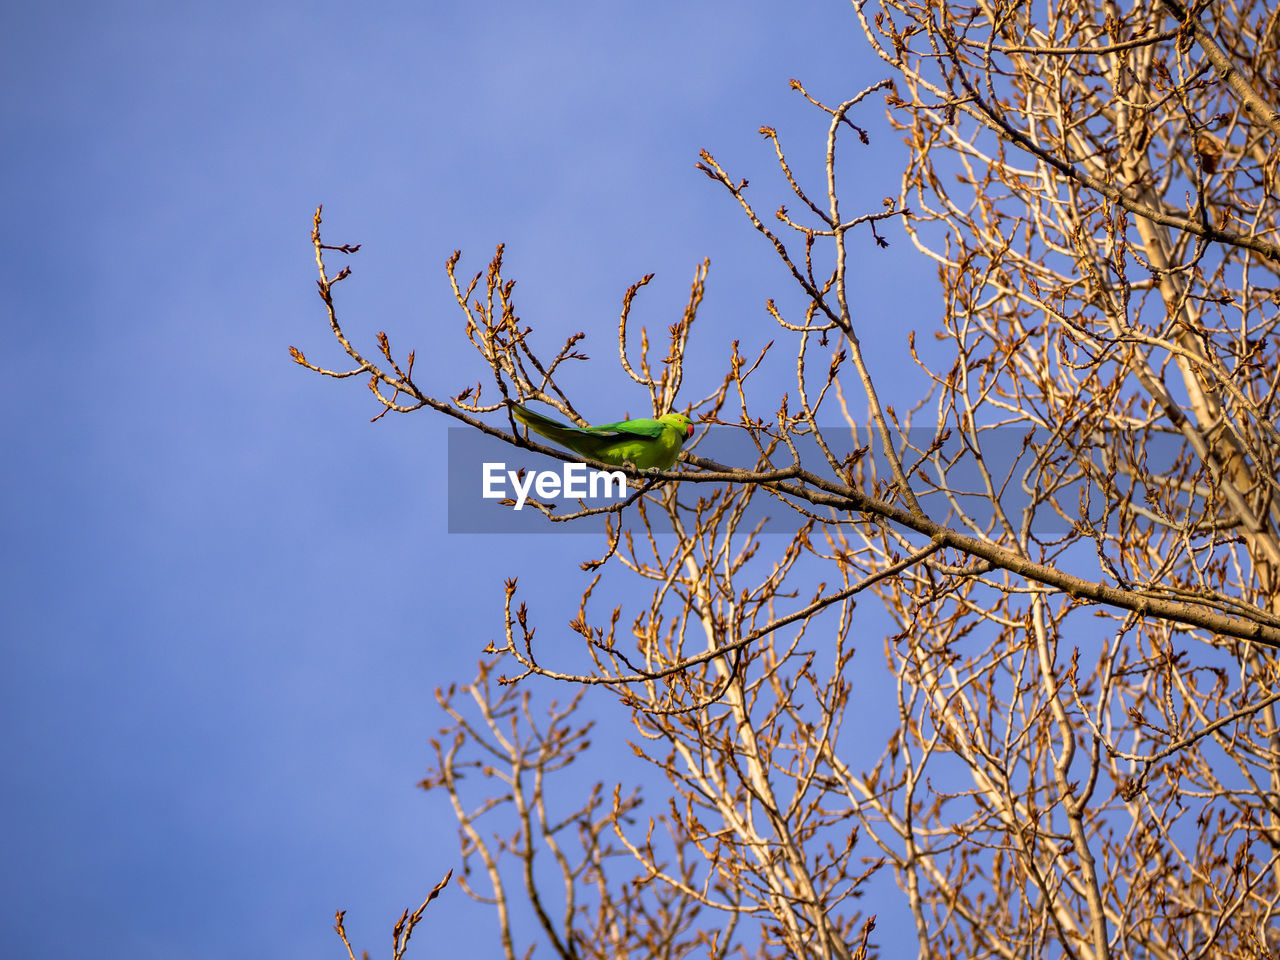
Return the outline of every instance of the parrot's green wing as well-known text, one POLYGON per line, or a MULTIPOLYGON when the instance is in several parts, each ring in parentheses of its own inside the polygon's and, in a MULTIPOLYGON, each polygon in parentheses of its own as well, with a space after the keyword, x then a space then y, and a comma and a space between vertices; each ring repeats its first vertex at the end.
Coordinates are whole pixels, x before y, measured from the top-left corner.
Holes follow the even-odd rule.
POLYGON ((585 432, 594 434, 613 433, 619 435, 628 435, 649 438, 659 438, 667 427, 659 420, 644 418, 630 420, 581 428, 585 432))

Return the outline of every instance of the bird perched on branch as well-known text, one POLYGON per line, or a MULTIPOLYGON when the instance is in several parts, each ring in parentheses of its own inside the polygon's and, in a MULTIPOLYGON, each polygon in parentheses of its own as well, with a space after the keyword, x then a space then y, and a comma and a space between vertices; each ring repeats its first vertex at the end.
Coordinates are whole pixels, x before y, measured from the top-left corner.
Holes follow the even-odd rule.
POLYGON ((693 435, 694 427, 689 417, 679 413, 668 413, 656 419, 643 418, 585 427, 570 426, 541 415, 519 404, 511 403, 514 418, 540 435, 584 457, 617 466, 628 464, 641 471, 667 470, 673 466, 684 443, 693 435))

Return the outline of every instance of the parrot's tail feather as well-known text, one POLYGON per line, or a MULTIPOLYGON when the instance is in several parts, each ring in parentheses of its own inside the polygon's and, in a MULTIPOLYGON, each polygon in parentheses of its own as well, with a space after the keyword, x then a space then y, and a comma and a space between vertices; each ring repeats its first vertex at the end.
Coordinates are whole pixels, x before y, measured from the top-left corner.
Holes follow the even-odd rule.
POLYGON ((530 410, 522 405, 512 403, 513 417, 531 430, 581 456, 592 459, 603 459, 607 462, 614 462, 610 457, 607 447, 616 439, 611 435, 597 436, 576 427, 561 423, 530 410))
POLYGON ((576 436, 579 432, 574 428, 537 413, 519 404, 512 404, 514 418, 535 432, 554 441, 563 443, 566 438, 576 436))

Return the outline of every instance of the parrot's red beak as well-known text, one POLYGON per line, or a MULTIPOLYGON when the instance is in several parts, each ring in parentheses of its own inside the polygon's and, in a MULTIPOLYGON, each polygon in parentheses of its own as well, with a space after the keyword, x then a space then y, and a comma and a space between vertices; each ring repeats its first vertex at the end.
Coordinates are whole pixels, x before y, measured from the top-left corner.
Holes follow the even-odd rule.
POLYGON ((687 426, 686 435, 686 439, 690 438, 693 434, 695 429, 693 424, 691 423, 687 426))

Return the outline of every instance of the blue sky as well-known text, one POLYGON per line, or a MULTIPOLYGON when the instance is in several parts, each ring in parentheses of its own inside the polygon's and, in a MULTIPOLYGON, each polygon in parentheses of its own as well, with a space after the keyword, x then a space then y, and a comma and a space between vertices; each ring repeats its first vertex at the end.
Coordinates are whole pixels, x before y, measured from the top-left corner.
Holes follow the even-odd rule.
MULTIPOLYGON (((353 940, 380 955, 394 919, 458 861, 456 834, 446 804, 417 790, 438 725, 431 689, 470 679, 481 650, 499 628, 503 578, 515 574, 542 605, 548 637, 575 612, 578 589, 562 575, 583 557, 580 537, 447 536, 443 419, 426 413, 378 421, 363 384, 323 381, 289 362, 290 343, 320 363, 339 362, 315 290, 308 231, 315 204, 325 203, 327 240, 364 244, 339 303, 357 339, 384 328, 397 346, 418 348, 420 379, 447 395, 483 375, 461 335, 442 264, 457 247, 470 274, 504 241, 521 315, 552 343, 587 329, 596 358, 574 375, 587 415, 611 419, 645 398, 619 395, 612 329, 626 285, 655 271, 636 317, 658 329, 677 318, 697 262, 713 260, 689 390, 704 394, 721 377, 730 339, 757 346, 775 337, 762 302, 791 294, 787 280, 731 200, 693 168, 701 147, 767 193, 766 211, 785 201, 760 124, 777 126, 802 174, 820 170, 825 123, 786 83, 795 76, 833 102, 880 78, 848 4, 796 4, 708 3, 30 4, 7 11, 0 51, 4 127, 0 285, 7 363, 0 533, 3 747, 0 787, 8 827, 0 878, 5 951, 13 956, 171 958, 338 956, 331 911, 345 906, 353 940)), ((886 254, 867 244, 859 295, 871 359, 906 400, 916 391, 904 354, 906 330, 933 325, 932 272, 893 226, 886 254)), ((849 194, 868 209, 896 190, 900 146, 874 97, 858 117, 876 136, 849 194)), ((428 918, 442 943, 474 943, 486 915, 453 887, 428 918)))

